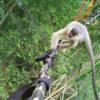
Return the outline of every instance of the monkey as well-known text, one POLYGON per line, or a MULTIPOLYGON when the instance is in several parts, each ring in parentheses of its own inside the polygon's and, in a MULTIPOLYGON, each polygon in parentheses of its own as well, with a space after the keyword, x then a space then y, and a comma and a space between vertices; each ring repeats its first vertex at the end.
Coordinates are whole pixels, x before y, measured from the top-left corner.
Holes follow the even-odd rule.
POLYGON ((53 33, 52 35, 51 42, 51 50, 63 50, 64 53, 66 50, 67 49, 75 48, 78 44, 79 43, 85 42, 88 52, 89 53, 92 67, 92 80, 93 88, 96 100, 100 100, 97 93, 95 79, 95 65, 93 52, 90 39, 87 28, 86 27, 86 26, 77 21, 73 21, 70 23, 62 29, 58 30, 58 31, 53 33), (63 38, 63 40, 61 41, 59 45, 58 46, 58 42, 60 38, 63 38))

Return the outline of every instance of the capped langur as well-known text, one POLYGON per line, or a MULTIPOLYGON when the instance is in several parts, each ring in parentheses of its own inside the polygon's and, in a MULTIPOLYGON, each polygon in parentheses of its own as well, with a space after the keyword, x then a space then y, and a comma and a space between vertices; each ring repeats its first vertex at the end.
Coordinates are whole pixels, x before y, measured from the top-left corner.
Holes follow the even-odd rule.
POLYGON ((82 43, 84 41, 87 47, 87 49, 89 53, 91 61, 92 69, 92 79, 93 77, 92 81, 93 80, 92 84, 93 82, 93 87, 96 100, 100 100, 97 93, 96 89, 95 78, 95 67, 93 53, 90 39, 87 28, 86 29, 85 25, 81 24, 81 23, 76 21, 72 21, 72 22, 67 25, 67 26, 62 29, 58 30, 58 31, 53 33, 51 40, 51 50, 58 50, 56 49, 63 50, 65 53, 66 49, 70 49, 75 47, 79 44, 77 43, 82 43), (64 38, 63 39, 59 45, 58 46, 58 42, 60 38, 64 38))

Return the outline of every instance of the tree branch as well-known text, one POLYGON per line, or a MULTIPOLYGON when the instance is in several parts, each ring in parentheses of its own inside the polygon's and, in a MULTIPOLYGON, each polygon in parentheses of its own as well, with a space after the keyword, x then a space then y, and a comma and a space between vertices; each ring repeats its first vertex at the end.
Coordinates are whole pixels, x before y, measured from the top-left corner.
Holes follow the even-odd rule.
MULTIPOLYGON (((98 0, 93 0, 90 3, 87 9, 87 11, 85 12, 85 14, 82 15, 77 15, 78 13, 76 14, 77 16, 73 17, 72 20, 77 20, 78 21, 86 19, 91 14, 94 5, 98 0)), ((80 11, 81 12, 81 8, 83 4, 80 7, 78 12, 80 11)), ((84 3, 86 0, 84 0, 84 3)), ((83 8, 82 8, 83 9, 83 8)))

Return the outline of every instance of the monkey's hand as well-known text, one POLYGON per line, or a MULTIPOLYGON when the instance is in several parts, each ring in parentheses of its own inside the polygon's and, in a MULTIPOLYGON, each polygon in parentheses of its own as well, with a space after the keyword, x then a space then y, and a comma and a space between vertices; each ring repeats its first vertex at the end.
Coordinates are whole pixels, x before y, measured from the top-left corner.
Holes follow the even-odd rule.
POLYGON ((57 49, 58 49, 64 52, 67 50, 65 49, 70 49, 76 47, 78 43, 78 37, 76 35, 75 37, 65 39, 67 38, 64 38, 60 44, 59 44, 57 49))

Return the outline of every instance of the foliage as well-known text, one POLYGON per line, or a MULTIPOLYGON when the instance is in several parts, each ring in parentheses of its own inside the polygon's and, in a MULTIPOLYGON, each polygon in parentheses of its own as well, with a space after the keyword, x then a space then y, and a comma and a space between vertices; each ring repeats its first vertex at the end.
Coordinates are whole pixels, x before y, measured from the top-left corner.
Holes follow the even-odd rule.
MULTIPOLYGON (((72 18, 76 13, 79 7, 82 2, 81 0, 75 0, 77 1, 71 0, 20 0, 16 0, 16 5, 12 12, 11 12, 7 18, 5 18, 5 15, 10 7, 11 7, 14 1, 12 0, 1 0, 0 3, 0 20, 4 20, 3 24, 0 27, 0 100, 4 100, 21 85, 26 84, 24 83, 30 82, 30 79, 37 76, 43 64, 42 62, 39 63, 35 62, 34 58, 40 55, 50 48, 50 45, 51 33, 58 30, 58 29, 62 28, 72 20, 72 18)), ((78 68, 82 67, 86 62, 89 62, 89 59, 84 42, 82 47, 80 44, 77 48, 70 50, 63 54, 64 53, 59 52, 59 54, 55 57, 53 65, 49 72, 49 73, 51 77, 51 81, 55 80, 63 74, 73 75, 70 71, 70 70, 74 71, 78 68)), ((100 18, 98 18, 91 24, 88 27, 93 47, 95 58, 97 57, 100 49, 100 36, 99 32, 100 28, 99 23, 100 18)), ((100 60, 96 60, 96 73, 97 87, 99 91, 100 89, 99 81, 100 79, 100 70, 99 66, 100 64, 100 60)), ((76 98, 80 98, 78 100, 82 100, 82 99, 86 94, 80 84, 76 83, 79 87, 79 96, 78 94, 76 98)), ((87 76, 83 74, 80 78, 80 80, 83 80, 85 85, 88 87, 88 81, 91 85, 91 80, 90 78, 87 82, 86 78, 87 76)), ((99 11, 100 0, 98 0, 98 5, 97 3, 93 11, 93 14, 99 11)), ((90 75, 91 71, 90 69, 86 74, 90 75)), ((92 88, 90 85, 88 90, 91 92, 92 88)), ((87 98, 84 100, 88 100, 88 96, 87 98)), ((77 100, 75 99, 75 98, 73 100, 77 100)), ((99 93, 100 95, 100 90, 99 93)))

